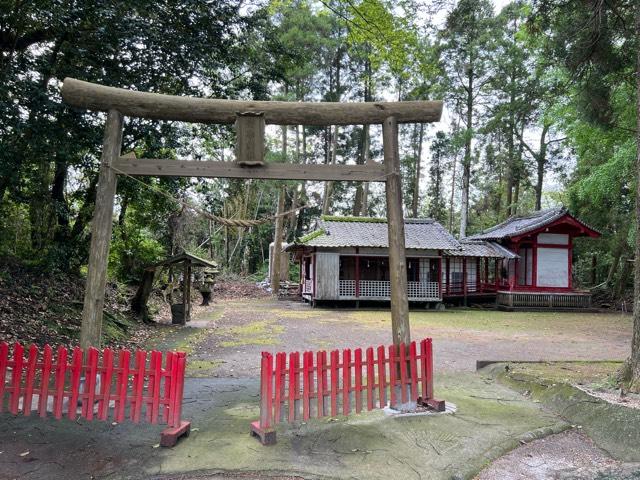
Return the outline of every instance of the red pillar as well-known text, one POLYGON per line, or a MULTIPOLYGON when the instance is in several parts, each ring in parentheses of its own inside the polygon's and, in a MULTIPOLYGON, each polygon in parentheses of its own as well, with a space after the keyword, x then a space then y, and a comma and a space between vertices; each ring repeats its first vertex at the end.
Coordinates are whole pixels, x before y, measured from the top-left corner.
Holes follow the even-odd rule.
POLYGON ((442 298, 442 259, 441 255, 438 259, 438 279, 439 297, 442 298))
POLYGON ((568 258, 568 288, 571 289, 572 287, 572 255, 573 247, 572 238, 573 237, 569 236, 568 258))
POLYGON ((462 275, 463 281, 463 292, 466 298, 467 290, 467 257, 462 257, 462 261, 463 277, 462 275))
POLYGON ((535 287, 537 286, 537 235, 535 235, 533 239, 532 250, 532 286, 535 287))
POLYGON ((359 297, 360 289, 359 283, 360 279, 360 257, 358 253, 358 248, 356 248, 355 267, 355 294, 356 298, 359 297))
POLYGON ((450 259, 448 256, 446 259, 446 290, 447 296, 450 292, 450 259))

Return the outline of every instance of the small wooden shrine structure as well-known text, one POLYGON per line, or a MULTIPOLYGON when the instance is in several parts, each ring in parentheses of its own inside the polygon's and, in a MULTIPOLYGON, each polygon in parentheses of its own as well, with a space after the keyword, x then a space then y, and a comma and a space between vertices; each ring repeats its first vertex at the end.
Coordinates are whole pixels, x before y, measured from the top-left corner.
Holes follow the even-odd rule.
MULTIPOLYGON (((152 266, 146 268, 138 291, 132 302, 132 309, 137 313, 145 315, 147 300, 151 292, 154 279, 158 270, 164 268, 172 269, 177 266, 182 272, 182 282, 181 286, 182 294, 182 303, 171 303, 172 323, 178 323, 183 325, 190 320, 191 306, 191 293, 193 268, 198 267, 209 268, 217 271, 217 265, 215 262, 201 258, 187 252, 184 252, 180 254, 166 259, 152 266)), ((174 287, 170 286, 170 299, 174 287)))

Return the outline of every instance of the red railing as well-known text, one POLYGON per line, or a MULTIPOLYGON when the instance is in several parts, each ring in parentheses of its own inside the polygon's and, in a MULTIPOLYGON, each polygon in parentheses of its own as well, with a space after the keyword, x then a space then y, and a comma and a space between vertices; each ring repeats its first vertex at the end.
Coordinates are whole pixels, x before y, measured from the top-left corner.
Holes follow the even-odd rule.
POLYGON ((112 420, 120 423, 128 419, 135 423, 145 420, 153 424, 166 423, 169 428, 162 432, 161 441, 162 446, 173 446, 179 436, 188 433, 190 424, 181 420, 182 403, 186 362, 186 354, 181 352, 167 352, 162 365, 163 352, 137 350, 134 355, 135 361, 131 366, 131 352, 127 350, 114 351, 107 348, 101 351, 90 347, 86 352, 77 346, 70 353, 66 347, 59 347, 54 357, 53 349, 47 344, 41 351, 34 344, 26 351, 20 343, 14 344, 11 358, 9 344, 0 342, 0 413, 6 409, 14 415, 22 414, 28 417, 34 411, 44 418, 50 413, 57 419, 67 418, 73 420, 81 417, 90 420, 108 420, 111 413, 112 420))
POLYGON ((274 356, 267 352, 263 352, 261 365, 260 420, 251 424, 251 432, 260 438, 263 444, 275 443, 274 424, 329 416, 348 415, 353 411, 358 414, 364 409, 385 408, 388 402, 391 407, 414 402, 442 411, 445 407, 444 402, 433 399, 433 358, 431 337, 420 341, 420 353, 415 342, 411 342, 407 349, 404 344, 366 348, 365 352, 360 348, 354 350, 348 349, 331 351, 327 360, 327 351, 304 352, 300 364, 300 352, 278 353, 274 356))

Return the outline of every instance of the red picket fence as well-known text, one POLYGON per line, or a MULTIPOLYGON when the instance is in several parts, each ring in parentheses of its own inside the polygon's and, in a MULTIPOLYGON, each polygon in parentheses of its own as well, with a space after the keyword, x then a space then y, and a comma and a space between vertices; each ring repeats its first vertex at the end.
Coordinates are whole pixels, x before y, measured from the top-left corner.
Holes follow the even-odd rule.
POLYGON ((364 409, 385 408, 388 402, 393 407, 414 401, 442 412, 445 407, 444 402, 433 399, 433 367, 432 338, 426 338, 420 342, 420 350, 418 354, 416 342, 411 342, 407 350, 404 344, 368 348, 364 351, 360 348, 354 350, 348 349, 331 351, 327 362, 327 351, 304 352, 300 363, 300 352, 290 352, 287 363, 287 353, 278 353, 274 356, 267 352, 263 352, 261 366, 260 420, 251 424, 251 432, 260 438, 263 444, 275 443, 274 425, 284 421, 291 422, 329 416, 348 415, 354 410, 357 414, 364 409))
POLYGON ((34 344, 26 351, 19 342, 14 345, 11 359, 9 344, 0 342, 0 413, 6 408, 11 414, 28 416, 35 412, 45 419, 50 412, 56 420, 65 416, 72 420, 82 417, 88 420, 109 420, 110 412, 113 421, 120 423, 128 419, 135 423, 144 420, 153 424, 161 422, 169 426, 161 434, 161 446, 173 446, 179 436, 189 433, 190 423, 181 420, 186 354, 181 352, 167 352, 162 366, 163 352, 137 350, 134 355, 135 361, 131 366, 131 352, 127 350, 114 351, 107 348, 101 352, 94 348, 87 349, 86 354, 79 346, 70 351, 64 347, 59 347, 54 357, 53 349, 47 344, 41 351, 34 344))

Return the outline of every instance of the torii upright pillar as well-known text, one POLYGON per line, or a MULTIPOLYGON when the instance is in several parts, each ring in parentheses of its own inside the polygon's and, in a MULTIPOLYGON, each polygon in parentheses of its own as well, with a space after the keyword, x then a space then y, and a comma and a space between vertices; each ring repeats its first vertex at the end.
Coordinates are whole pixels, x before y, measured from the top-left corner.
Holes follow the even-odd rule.
POLYGON ((389 267, 391 294, 391 310, 393 343, 397 345, 403 343, 407 347, 410 342, 410 332, 407 287, 407 274, 405 244, 405 231, 402 204, 402 191, 398 142, 398 126, 396 118, 392 116, 385 119, 383 126, 383 138, 384 160, 386 175, 385 189, 386 193, 389 257, 389 267))

